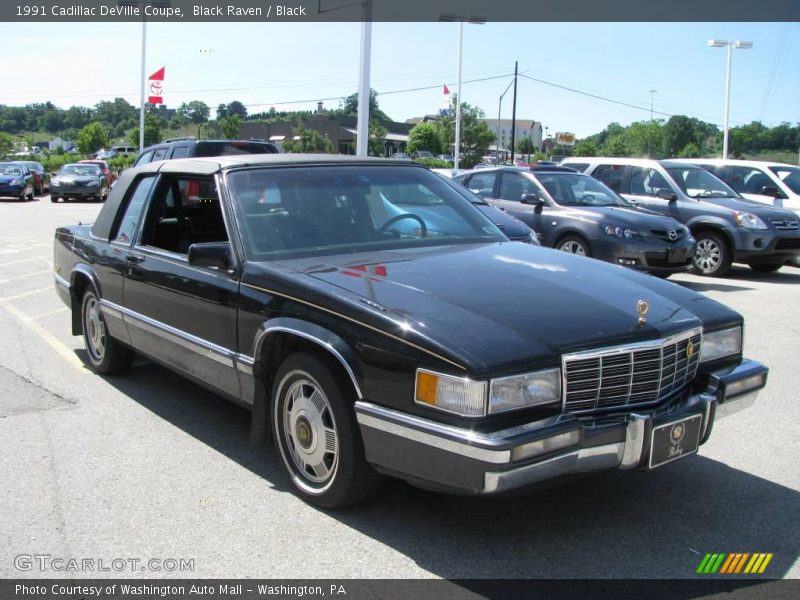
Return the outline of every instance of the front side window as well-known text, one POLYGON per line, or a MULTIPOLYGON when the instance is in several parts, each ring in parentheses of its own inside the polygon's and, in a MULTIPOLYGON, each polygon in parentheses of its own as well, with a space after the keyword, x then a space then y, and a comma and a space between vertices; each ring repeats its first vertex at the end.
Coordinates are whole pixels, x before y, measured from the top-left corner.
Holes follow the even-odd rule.
POLYGON ((125 212, 115 235, 111 240, 120 243, 129 245, 134 238, 135 232, 137 226, 145 203, 156 176, 153 175, 139 179, 129 197, 125 212))
POLYGON ((660 172, 652 168, 632 167, 630 177, 630 194, 636 195, 656 197, 661 189, 672 193, 672 188, 660 172))
POLYGON ((751 167, 734 166, 731 170, 730 185, 734 190, 740 193, 744 193, 759 194, 764 187, 776 187, 768 175, 759 169, 751 167))
POLYGON ((141 155, 135 163, 134 166, 138 166, 146 164, 152 162, 153 158, 153 151, 151 150, 141 155))
POLYGON ((504 173, 501 178, 499 196, 502 199, 512 201, 520 202, 523 194, 534 194, 538 191, 534 183, 530 181, 525 177, 516 173, 504 173))
POLYGON ((387 167, 314 166, 289 168, 251 168, 232 171, 225 177, 248 255, 257 260, 376 251, 400 248, 454 244, 500 242, 506 240, 496 226, 471 205, 467 197, 437 175, 421 168, 387 167))
POLYGON ((494 185, 496 176, 495 173, 479 173, 472 176, 470 179, 467 187, 471 191, 482 198, 491 197, 493 194, 494 185))
POLYGON ((618 206, 627 207, 631 205, 615 193, 601 182, 591 177, 575 173, 546 173, 538 174, 537 178, 557 204, 565 206, 618 206))
POLYGON ((795 194, 800 194, 800 168, 787 166, 773 166, 769 169, 777 175, 786 186, 795 194))
POLYGON ((713 197, 739 197, 737 193, 721 180, 716 177, 704 169, 692 166, 693 167, 672 167, 665 169, 673 180, 681 189, 685 193, 692 198, 713 197))

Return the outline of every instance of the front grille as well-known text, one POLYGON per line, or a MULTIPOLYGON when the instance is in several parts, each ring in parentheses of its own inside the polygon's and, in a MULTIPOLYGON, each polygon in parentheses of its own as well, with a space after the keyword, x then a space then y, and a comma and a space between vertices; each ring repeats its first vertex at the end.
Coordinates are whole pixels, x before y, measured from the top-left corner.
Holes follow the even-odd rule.
POLYGON ((781 230, 796 230, 800 229, 800 223, 797 219, 787 218, 770 218, 769 221, 776 229, 781 230))
POLYGON ((784 238, 778 240, 775 246, 775 250, 791 250, 800 249, 800 238, 784 238))
POLYGON ((694 378, 699 362, 700 346, 702 337, 699 328, 660 340, 567 355, 563 356, 564 408, 566 412, 582 412, 630 407, 659 402, 680 391, 694 378))
POLYGON ((668 242, 673 243, 681 240, 685 237, 683 231, 679 229, 667 230, 663 230, 658 229, 654 230, 650 230, 650 232, 653 236, 668 242))

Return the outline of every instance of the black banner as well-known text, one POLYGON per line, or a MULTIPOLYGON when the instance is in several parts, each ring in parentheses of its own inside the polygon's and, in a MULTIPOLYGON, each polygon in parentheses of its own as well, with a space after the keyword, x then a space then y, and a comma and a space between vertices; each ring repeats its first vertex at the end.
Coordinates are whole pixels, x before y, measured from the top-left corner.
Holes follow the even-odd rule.
POLYGON ((633 0, 570 0, 565 2, 548 0, 229 0, 4 0, 0 5, 0 21, 46 22, 90 22, 139 21, 143 19, 162 22, 333 22, 352 21, 413 22, 457 21, 528 22, 713 22, 738 21, 779 22, 800 21, 800 0, 633 0))

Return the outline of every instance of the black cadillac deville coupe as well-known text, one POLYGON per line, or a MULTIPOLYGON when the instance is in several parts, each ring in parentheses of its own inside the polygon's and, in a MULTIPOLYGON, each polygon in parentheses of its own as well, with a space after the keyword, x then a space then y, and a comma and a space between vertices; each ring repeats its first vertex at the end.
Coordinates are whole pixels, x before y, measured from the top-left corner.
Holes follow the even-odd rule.
POLYGON ((467 191, 415 164, 377 159, 272 154, 166 161, 128 170, 120 178, 94 224, 59 228, 55 237, 55 287, 72 311, 72 334, 83 335, 91 368, 106 375, 126 371, 136 351, 252 410, 252 438, 258 442, 270 432, 298 494, 319 506, 340 507, 364 497, 388 474, 427 488, 459 493, 500 494, 553 478, 606 469, 651 469, 692 454, 710 437, 714 420, 749 405, 766 382, 768 368, 742 357, 742 316, 704 296, 656 278, 590 259, 508 240, 469 200, 467 191))

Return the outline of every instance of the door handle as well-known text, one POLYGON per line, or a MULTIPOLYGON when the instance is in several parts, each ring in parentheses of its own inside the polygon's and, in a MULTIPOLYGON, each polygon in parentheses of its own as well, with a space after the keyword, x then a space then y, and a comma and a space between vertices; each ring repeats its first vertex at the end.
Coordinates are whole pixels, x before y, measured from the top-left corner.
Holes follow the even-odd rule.
POLYGON ((126 260, 128 263, 132 263, 134 264, 143 262, 145 259, 145 257, 140 255, 130 254, 126 256, 126 260))

